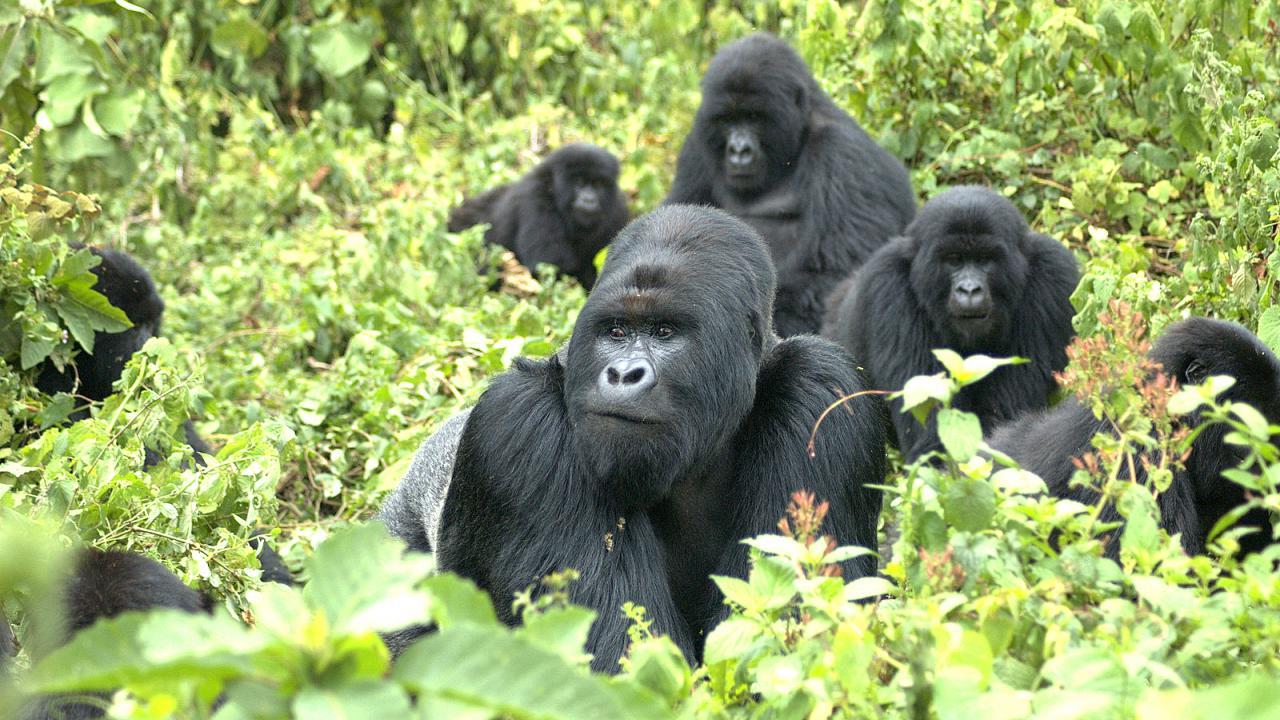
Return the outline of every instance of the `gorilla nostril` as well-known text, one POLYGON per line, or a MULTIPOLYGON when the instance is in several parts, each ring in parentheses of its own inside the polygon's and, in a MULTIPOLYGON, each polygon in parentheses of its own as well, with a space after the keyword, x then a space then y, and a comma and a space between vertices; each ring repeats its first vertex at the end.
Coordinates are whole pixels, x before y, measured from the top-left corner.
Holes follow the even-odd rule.
POLYGON ((606 381, 612 385, 617 385, 621 378, 619 371, 613 367, 608 367, 606 370, 606 381))
POLYGON ((622 377, 623 384, 632 385, 642 382, 645 378, 646 373, 644 367, 634 367, 622 377))

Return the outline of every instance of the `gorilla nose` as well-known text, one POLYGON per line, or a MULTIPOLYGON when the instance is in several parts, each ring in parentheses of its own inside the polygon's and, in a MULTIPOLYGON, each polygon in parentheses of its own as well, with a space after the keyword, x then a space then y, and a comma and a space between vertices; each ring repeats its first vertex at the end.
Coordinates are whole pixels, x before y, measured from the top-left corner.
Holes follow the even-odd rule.
POLYGON ((650 361, 646 358, 631 357, 617 360, 607 366, 600 377, 599 390, 603 397, 610 400, 619 401, 632 399, 641 395, 656 384, 656 373, 650 361))
POLYGON ((732 136, 728 141, 727 146, 728 162, 732 165, 740 167, 750 166, 754 159, 754 150, 752 144, 749 140, 736 136, 732 136))
POLYGON ((984 286, 975 282, 960 282, 955 286, 953 294, 957 307, 963 311, 976 313, 988 311, 989 307, 988 296, 984 286))
POLYGON ((587 212, 593 212, 599 209, 600 201, 597 193, 590 190, 582 190, 577 193, 574 204, 575 209, 587 212))

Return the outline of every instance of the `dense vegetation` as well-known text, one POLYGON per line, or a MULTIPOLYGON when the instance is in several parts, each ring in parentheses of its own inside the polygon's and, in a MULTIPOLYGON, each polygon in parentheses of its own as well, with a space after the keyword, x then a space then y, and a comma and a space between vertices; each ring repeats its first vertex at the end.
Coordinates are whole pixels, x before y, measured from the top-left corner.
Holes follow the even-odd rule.
MULTIPOLYGON (((224 692, 220 717, 374 717, 417 716, 608 717, 1266 717, 1280 710, 1280 550, 1235 561, 1230 531, 1218 538, 1219 558, 1188 557, 1154 526, 1154 488, 1126 488, 1100 477, 1128 519, 1119 563, 1103 558, 1092 508, 1041 498, 1038 479, 978 458, 976 424, 958 416, 944 433, 949 463, 899 468, 886 481, 900 534, 884 578, 845 583, 825 575, 819 508, 798 500, 785 536, 762 537, 752 578, 722 585, 739 611, 709 638, 705 667, 690 672, 669 643, 649 636, 639 609, 630 666, 618 680, 588 675, 581 656, 589 615, 551 595, 526 605, 523 629, 500 628, 484 595, 420 557, 403 558, 379 526, 363 525, 437 422, 469 403, 517 355, 546 355, 567 337, 584 294, 575 284, 545 275, 525 294, 489 292, 498 254, 483 247, 479 229, 448 235, 443 218, 462 195, 518 176, 549 148, 575 138, 600 143, 623 158, 621 183, 639 212, 661 201, 697 102, 699 73, 718 45, 760 27, 793 41, 827 91, 908 166, 921 199, 950 184, 986 182, 1015 201, 1036 228, 1070 244, 1084 263, 1068 391, 1084 392, 1120 432, 1112 458, 1144 450, 1148 429, 1215 397, 1213 383, 1171 398, 1131 389, 1148 336, 1189 312, 1240 321, 1280 350, 1280 129, 1280 2, 1244 0, 921 1, 696 3, 691 0, 403 3, 388 0, 72 2, 33 0, 0 8, 0 139, 8 155, 0 177, 0 605, 32 650, 67 538, 154 556, 229 610, 207 619, 159 613, 107 622, 0 684, 0 716, 20 692, 118 688, 117 717, 206 717, 224 692), (32 367, 47 358, 63 363, 92 331, 119 322, 90 288, 85 253, 68 250, 67 239, 124 247, 151 269, 168 304, 164 334, 133 361, 116 394, 85 421, 65 425, 73 401, 35 392, 32 367), (276 541, 307 586, 261 588, 246 537, 259 525, 283 529, 276 541), (442 626, 391 669, 376 632, 430 619, 442 626), (190 415, 219 451, 208 467, 192 469, 179 425, 190 415), (168 451, 161 465, 141 471, 143 443, 168 451)), ((1280 454, 1256 412, 1223 406, 1216 414, 1252 452, 1236 479, 1253 490, 1254 503, 1280 512, 1280 454)), ((955 363, 949 377, 915 384, 909 402, 942 402, 985 368, 955 363)), ((1157 450, 1176 463, 1186 437, 1157 450)))

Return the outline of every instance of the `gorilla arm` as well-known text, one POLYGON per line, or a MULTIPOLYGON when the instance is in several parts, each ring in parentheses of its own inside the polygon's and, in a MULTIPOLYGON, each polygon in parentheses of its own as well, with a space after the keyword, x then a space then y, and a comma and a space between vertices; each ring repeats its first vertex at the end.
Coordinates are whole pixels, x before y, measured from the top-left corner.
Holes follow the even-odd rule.
MULTIPOLYGON (((766 354, 757 384, 756 405, 736 440, 738 486, 728 496, 738 498, 731 522, 733 543, 725 550, 716 574, 744 578, 748 569, 748 550, 738 540, 776 531, 796 491, 812 491, 817 501, 830 503, 822 531, 841 545, 855 545, 875 549, 882 491, 869 486, 883 482, 886 471, 885 443, 887 420, 884 402, 879 396, 865 395, 851 399, 828 413, 817 430, 812 459, 806 445, 822 414, 842 397, 868 389, 848 354, 832 343, 815 337, 796 337, 781 342, 766 354)), ((873 574, 877 565, 873 556, 866 556, 843 562, 842 569, 846 581, 873 574)), ((722 607, 711 618, 723 616, 722 607)))
MULTIPOLYGON (((910 240, 904 237, 895 239, 860 269, 852 291, 854 305, 848 312, 852 327, 841 331, 850 333, 847 346, 857 363, 876 369, 871 380, 876 390, 899 391, 912 376, 936 373, 942 369, 933 355, 932 322, 917 300, 910 283, 911 259, 915 252, 910 240)), ((938 447, 937 430, 921 425, 912 414, 901 412, 901 401, 890 402, 889 416, 896 434, 896 444, 909 460, 938 447)))
POLYGON ((578 461, 564 401, 563 368, 556 357, 544 361, 518 360, 512 370, 496 379, 473 410, 460 442, 452 480, 441 520, 438 556, 442 568, 470 578, 493 597, 499 617, 510 624, 518 621, 511 607, 512 596, 548 574, 571 567, 581 575, 570 587, 570 600, 598 612, 588 640, 595 670, 614 672, 626 650, 628 622, 619 608, 628 600, 644 606, 653 620, 655 632, 668 634, 689 657, 693 656, 687 627, 677 613, 666 579, 663 551, 650 521, 644 513, 622 516, 612 499, 604 496, 578 461))

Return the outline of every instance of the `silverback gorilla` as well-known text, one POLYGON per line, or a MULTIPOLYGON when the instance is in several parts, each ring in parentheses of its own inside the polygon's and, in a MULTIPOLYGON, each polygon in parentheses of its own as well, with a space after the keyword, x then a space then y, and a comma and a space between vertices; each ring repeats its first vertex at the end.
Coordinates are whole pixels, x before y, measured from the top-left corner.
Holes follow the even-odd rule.
MULTIPOLYGON (((113 393, 112 386, 121 376, 128 360, 151 338, 159 335, 164 304, 149 273, 125 252, 91 246, 90 251, 101 259, 101 263, 90 270, 98 279, 94 289, 106 297, 112 305, 123 311, 133 324, 131 328, 115 333, 95 332, 93 353, 82 352, 76 356, 72 364, 60 370, 52 362, 46 361, 41 367, 36 382, 37 388, 48 394, 63 392, 71 393, 93 402, 100 402, 113 393)), ((198 453, 211 454, 212 450, 196 432, 192 422, 183 424, 187 442, 198 453)), ((159 461, 159 456, 148 450, 148 465, 159 461)), ((87 417, 87 411, 80 411, 72 415, 73 420, 87 417)), ((197 463, 204 462, 196 454, 197 463)))
MULTIPOLYGON (((1237 382, 1222 395, 1222 399, 1250 404, 1262 413, 1272 425, 1280 424, 1280 361, 1258 338, 1241 326, 1228 322, 1194 317, 1169 326, 1152 349, 1151 356, 1178 383, 1199 384, 1212 375, 1232 376, 1237 382)), ((1243 449, 1224 441, 1229 429, 1219 423, 1205 427, 1195 439, 1183 468, 1175 473, 1169 489, 1158 496, 1162 527, 1171 534, 1180 534, 1183 548, 1189 555, 1204 552, 1208 534, 1220 518, 1245 501, 1245 489, 1221 475, 1222 471, 1236 467, 1244 458, 1243 449)), ((1092 449, 1093 436, 1106 431, 1105 423, 1094 416, 1089 408, 1070 397, 1048 412, 1035 413, 999 428, 988 444, 1014 458, 1021 466, 1044 479, 1051 494, 1093 505, 1100 499, 1097 493, 1086 487, 1071 485, 1075 468, 1073 461, 1092 449)), ((1253 509, 1238 521, 1236 525, 1258 529, 1240 539, 1243 553, 1259 551, 1271 542, 1271 519, 1264 510, 1253 509)), ((1141 462, 1136 464, 1134 476, 1122 468, 1121 476, 1142 483, 1147 479, 1141 462)), ((1109 504, 1098 517, 1101 522, 1118 522, 1122 517, 1109 504)), ((1198 412, 1185 419, 1185 427, 1195 427, 1202 422, 1198 412)), ((1114 558, 1120 549, 1114 541, 1108 543, 1107 553, 1114 558)))
POLYGON ((911 220, 917 206, 904 165, 876 144, 856 122, 824 93, 799 55, 784 42, 768 34, 756 34, 726 46, 712 59, 702 83, 702 100, 692 130, 682 146, 668 203, 711 204, 749 222, 766 240, 778 273, 774 325, 781 337, 818 332, 826 299, 832 288, 890 238, 900 233, 911 220))
MULTIPOLYGON (((793 492, 806 488, 831 503, 825 530, 840 543, 874 547, 881 492, 870 486, 884 479, 885 406, 875 397, 856 398, 824 420, 810 460, 805 444, 821 413, 841 396, 866 387, 850 358, 834 344, 813 336, 779 340, 771 329, 774 274, 764 243, 749 226, 715 209, 668 205, 630 224, 614 243, 599 280, 577 320, 567 350, 542 361, 522 359, 492 383, 466 420, 441 518, 437 554, 441 567, 471 578, 492 596, 504 621, 514 624, 511 596, 550 572, 573 567, 582 575, 570 588, 571 599, 599 613, 588 640, 595 670, 615 672, 626 647, 628 622, 619 609, 628 600, 645 606, 658 632, 668 634, 692 660, 703 633, 722 617, 723 605, 708 575, 746 576, 749 555, 738 540, 775 529, 793 492)), ((874 560, 865 557, 847 562, 842 569, 848 579, 873 573, 874 560)), ((423 550, 425 532, 399 532, 413 548, 423 550)))
POLYGON ((454 233, 481 223, 490 223, 485 240, 511 250, 520 262, 532 270, 539 263, 553 264, 564 274, 575 277, 585 288, 590 289, 596 277, 594 258, 626 224, 629 214, 624 196, 617 186, 619 164, 616 158, 604 149, 586 143, 574 143, 559 148, 517 182, 497 187, 464 201, 449 217, 448 230, 454 233))
MULTIPOLYGON (((931 349, 949 348, 963 355, 1021 356, 1032 361, 1028 364, 1002 367, 978 383, 963 388, 953 406, 977 414, 986 431, 1027 411, 1045 407, 1056 385, 1053 375, 1066 366, 1065 348, 1073 337, 1071 295, 1078 281, 1078 268, 1070 250, 1046 236, 1030 231, 1024 218, 1008 200, 986 188, 960 187, 943 192, 927 203, 905 233, 875 253, 852 279, 836 289, 823 333, 843 345, 865 368, 873 384, 882 389, 900 390, 910 377, 942 371, 931 349)), ((911 414, 900 413, 901 401, 894 401, 892 416, 899 446, 908 461, 940 447, 933 417, 922 427, 911 414)))

